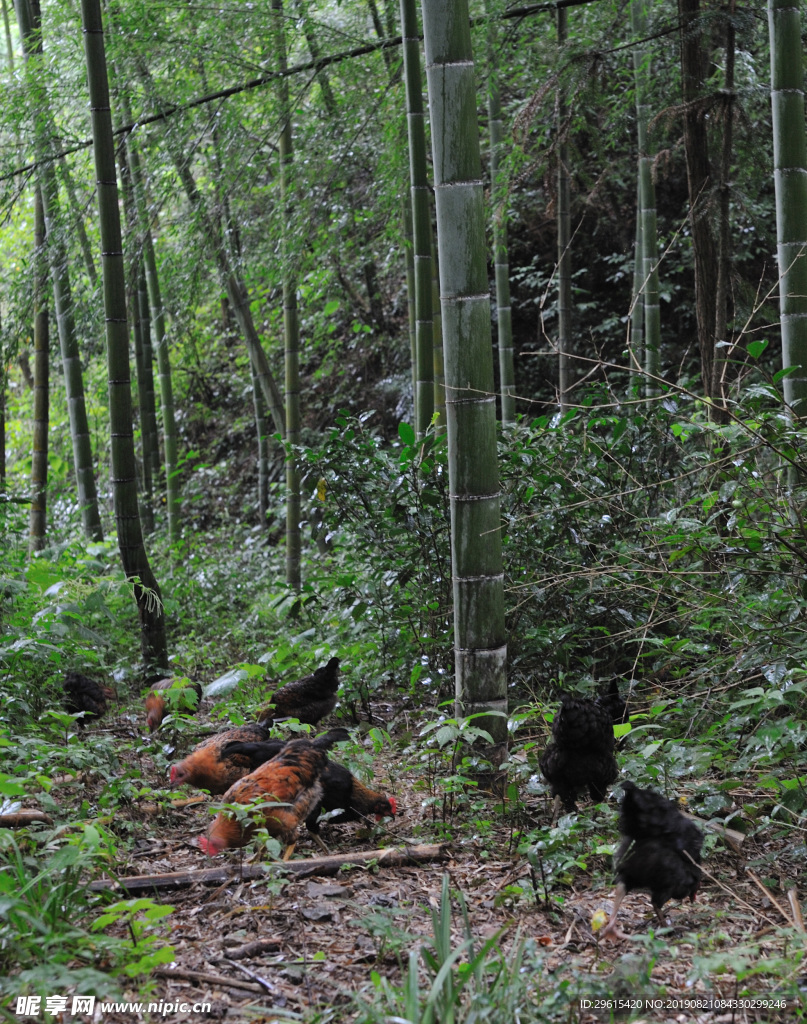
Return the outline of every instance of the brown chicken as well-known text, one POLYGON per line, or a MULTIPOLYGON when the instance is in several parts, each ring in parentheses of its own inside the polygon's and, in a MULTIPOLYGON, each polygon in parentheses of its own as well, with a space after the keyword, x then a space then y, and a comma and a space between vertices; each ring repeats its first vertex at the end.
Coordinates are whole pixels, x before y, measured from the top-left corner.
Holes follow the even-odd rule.
MULTIPOLYGON (((374 815, 377 821, 386 816, 395 817, 397 810, 395 798, 373 790, 366 786, 346 768, 328 759, 320 777, 323 793, 321 802, 306 819, 306 828, 316 835, 319 831, 318 816, 323 811, 341 810, 342 813, 330 819, 333 824, 357 820, 374 815)), ((230 743, 226 749, 227 754, 242 754, 249 758, 253 770, 276 755, 278 751, 277 740, 263 743, 230 743)), ((333 742, 349 738, 345 729, 334 729, 313 742, 317 745, 325 738, 340 734, 333 742)))
POLYGON ((295 718, 305 724, 315 725, 336 706, 339 670, 339 659, 333 656, 327 664, 316 669, 314 673, 280 687, 273 695, 271 703, 258 717, 262 725, 267 726, 282 718, 295 718))
POLYGON ((185 687, 172 677, 162 679, 154 684, 145 699, 146 715, 146 722, 149 732, 154 732, 161 724, 167 713, 167 703, 163 693, 167 690, 176 688, 182 690, 181 709, 187 712, 195 711, 198 707, 202 696, 202 686, 197 682, 193 682, 185 687), (193 697, 195 693, 195 703, 193 697))
MULTIPOLYGON (((248 743, 268 740, 268 730, 257 724, 251 724, 223 731, 206 739, 181 761, 171 767, 170 780, 172 786, 187 785, 206 790, 215 795, 223 794, 237 781, 251 771, 249 758, 241 754, 227 755, 224 748, 235 741, 248 743)), ((278 741, 278 751, 283 745, 283 741, 278 741)))
POLYGON ((90 677, 77 672, 66 672, 64 676, 65 707, 68 712, 72 714, 84 713, 83 719, 78 719, 79 727, 89 720, 100 718, 107 710, 107 701, 115 698, 115 692, 108 686, 100 684, 90 677))
MULTIPOLYGON (((275 808, 265 807, 260 810, 264 826, 270 834, 288 846, 294 842, 297 828, 301 822, 305 821, 322 799, 322 785, 319 778, 327 761, 325 751, 306 739, 297 739, 286 743, 279 754, 234 784, 224 795, 223 801, 227 804, 247 804, 255 802, 283 804, 275 808)), ((199 838, 199 846, 211 857, 226 849, 244 846, 255 831, 255 824, 242 825, 228 813, 221 811, 213 822, 207 835, 199 838)))

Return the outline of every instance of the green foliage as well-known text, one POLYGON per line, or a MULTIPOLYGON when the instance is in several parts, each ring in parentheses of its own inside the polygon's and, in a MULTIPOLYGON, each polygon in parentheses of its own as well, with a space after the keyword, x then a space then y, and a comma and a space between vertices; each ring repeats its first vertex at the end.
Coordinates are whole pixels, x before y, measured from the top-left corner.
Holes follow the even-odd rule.
POLYGON ((159 938, 151 933, 158 921, 173 911, 170 907, 155 905, 150 899, 122 901, 112 905, 107 913, 97 914, 98 898, 89 891, 89 880, 101 870, 108 871, 115 860, 115 838, 101 826, 78 822, 72 829, 41 833, 42 844, 24 839, 17 843, 8 831, 0 833, 0 998, 3 1004, 22 993, 49 995, 75 985, 82 992, 103 996, 120 994, 118 975, 134 976, 150 970, 153 965, 169 961, 174 956, 170 946, 158 947, 159 938), (124 925, 124 936, 99 934, 119 922, 124 925))

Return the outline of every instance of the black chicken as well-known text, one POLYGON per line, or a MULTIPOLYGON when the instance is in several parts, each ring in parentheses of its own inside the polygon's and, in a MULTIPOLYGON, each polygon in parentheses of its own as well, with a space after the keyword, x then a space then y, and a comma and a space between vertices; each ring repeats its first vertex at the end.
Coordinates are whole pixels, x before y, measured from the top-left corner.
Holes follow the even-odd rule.
POLYGON ((611 719, 613 725, 624 723, 627 710, 627 704, 621 695, 619 691, 617 680, 613 679, 610 684, 609 688, 605 693, 598 696, 595 701, 596 705, 606 711, 611 719))
POLYGON ((548 745, 540 760, 541 771, 549 783, 554 797, 553 824, 557 821, 561 803, 566 811, 575 811, 577 796, 587 789, 592 799, 598 802, 604 800, 607 788, 617 777, 618 769, 614 754, 615 743, 611 714, 597 703, 590 700, 564 695, 561 699, 561 706, 552 723, 553 742, 548 745))
POLYGON ((674 802, 651 790, 640 789, 632 782, 626 780, 623 784, 624 796, 621 807, 619 827, 623 838, 614 858, 617 886, 612 915, 602 935, 624 938, 616 925, 617 912, 626 894, 637 889, 650 890, 652 904, 662 928, 666 925, 660 910, 667 900, 689 898, 694 901, 701 878, 700 864, 703 835, 696 825, 680 811, 674 802))
POLYGON ((115 697, 115 692, 108 686, 101 684, 89 677, 77 672, 65 672, 63 685, 65 694, 64 706, 69 713, 73 714, 84 713, 83 719, 78 719, 79 727, 85 722, 99 718, 107 712, 107 701, 115 697))
POLYGON ((274 692, 271 705, 258 715, 261 725, 268 727, 281 718, 297 718, 301 723, 315 725, 336 706, 337 699, 336 692, 338 687, 339 667, 339 659, 333 656, 327 664, 316 669, 314 673, 291 682, 281 687, 274 692))

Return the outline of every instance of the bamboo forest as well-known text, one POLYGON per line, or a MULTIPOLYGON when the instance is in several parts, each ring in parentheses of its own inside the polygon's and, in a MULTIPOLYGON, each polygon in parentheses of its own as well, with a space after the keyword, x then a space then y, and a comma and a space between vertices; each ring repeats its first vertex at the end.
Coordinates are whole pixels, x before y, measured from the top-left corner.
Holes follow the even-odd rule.
POLYGON ((372 1024, 592 1024, 609 1021, 738 1024, 807 1019, 807 155, 804 92, 807 8, 789 0, 0 0, 0 1021, 372 1024))

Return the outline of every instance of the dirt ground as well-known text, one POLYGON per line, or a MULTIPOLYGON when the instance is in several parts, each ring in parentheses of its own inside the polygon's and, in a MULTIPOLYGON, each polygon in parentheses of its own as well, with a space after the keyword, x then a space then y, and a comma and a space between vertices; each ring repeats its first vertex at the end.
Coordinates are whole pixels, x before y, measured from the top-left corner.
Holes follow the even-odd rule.
MULTIPOLYGON (((643 984, 637 990, 636 965, 656 924, 647 893, 630 894, 618 914, 625 941, 599 942, 591 924, 598 910, 610 915, 613 895, 606 855, 595 857, 564 891, 548 900, 527 859, 508 852, 512 832, 503 825, 477 843, 470 839, 445 846, 445 859, 400 868, 354 867, 333 877, 238 878, 239 867, 250 859, 237 850, 211 860, 195 844, 211 820, 208 803, 175 807, 145 803, 130 808, 141 827, 127 862, 119 866, 119 876, 146 875, 232 866, 233 879, 217 885, 196 884, 150 895, 174 908, 165 937, 175 951, 175 961, 152 978, 151 1001, 164 1004, 156 1013, 105 1015, 111 1024, 162 1020, 276 1021, 289 1014, 305 1017, 331 1008, 330 1020, 351 1021, 351 996, 371 987, 371 971, 398 983, 410 949, 432 935, 431 910, 439 907, 443 872, 449 872, 452 888, 464 893, 472 932, 480 943, 499 932, 496 945, 506 953, 518 939, 533 938, 545 957, 542 990, 552 990, 565 975, 601 977, 605 991, 624 1002, 618 1013, 569 1001, 568 1020, 582 1024, 613 1019, 681 1021, 687 1024, 801 1019, 798 1006, 781 1009, 750 1005, 700 1010, 690 1003, 699 999, 733 999, 740 990, 730 961, 706 982, 687 983, 697 958, 755 947, 762 961, 782 955, 784 940, 778 930, 794 917, 784 897, 772 897, 745 870, 762 841, 748 837, 737 850, 720 840, 705 864, 706 874, 697 902, 664 907, 674 926, 650 958, 643 984), (209 1010, 162 1013, 168 1004, 209 1004, 209 1010), (644 1005, 653 996, 663 997, 658 1007, 644 1005), (641 1013, 625 1005, 640 998, 641 1013), (674 1005, 674 1000, 691 1000, 688 1006, 674 1005)), ((322 835, 332 855, 438 841, 415 781, 381 756, 371 785, 396 796, 399 814, 381 825, 323 824, 322 835)), ((303 829, 294 854, 295 860, 322 856, 303 829)), ((549 804, 541 797, 529 809, 532 818, 548 822, 549 804)), ((771 981, 761 972, 755 992, 761 1000, 770 994, 771 981)), ((462 915, 454 912, 455 943, 462 942, 462 915)), ((131 726, 108 722, 107 727, 131 734, 131 726)), ((143 1000, 144 994, 133 989, 130 998, 143 1000)))

